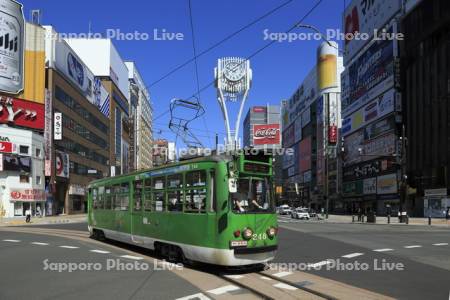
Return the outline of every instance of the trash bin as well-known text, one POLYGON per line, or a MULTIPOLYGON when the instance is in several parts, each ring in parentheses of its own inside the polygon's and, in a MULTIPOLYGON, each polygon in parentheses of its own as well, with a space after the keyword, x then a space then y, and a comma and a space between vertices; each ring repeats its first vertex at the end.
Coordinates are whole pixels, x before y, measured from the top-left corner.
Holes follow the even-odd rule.
POLYGON ((374 212, 370 212, 369 214, 368 212, 367 218, 367 222, 370 223, 376 223, 376 216, 374 212))

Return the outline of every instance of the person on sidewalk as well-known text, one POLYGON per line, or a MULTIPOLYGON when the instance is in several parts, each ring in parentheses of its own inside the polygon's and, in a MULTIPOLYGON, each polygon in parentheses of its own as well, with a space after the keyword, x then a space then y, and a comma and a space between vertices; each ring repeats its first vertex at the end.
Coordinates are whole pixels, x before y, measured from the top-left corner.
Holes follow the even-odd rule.
POLYGON ((30 223, 31 219, 31 208, 28 208, 25 213, 26 217, 26 223, 30 223))

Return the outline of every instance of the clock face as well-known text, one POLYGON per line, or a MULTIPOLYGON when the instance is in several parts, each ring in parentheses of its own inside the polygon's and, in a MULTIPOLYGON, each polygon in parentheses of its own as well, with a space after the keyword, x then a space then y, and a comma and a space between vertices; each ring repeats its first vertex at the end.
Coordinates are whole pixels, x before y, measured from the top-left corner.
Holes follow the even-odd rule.
POLYGON ((234 61, 230 62, 225 65, 224 74, 225 78, 229 80, 230 81, 238 81, 242 79, 244 77, 245 73, 245 65, 238 62, 232 62, 234 61))

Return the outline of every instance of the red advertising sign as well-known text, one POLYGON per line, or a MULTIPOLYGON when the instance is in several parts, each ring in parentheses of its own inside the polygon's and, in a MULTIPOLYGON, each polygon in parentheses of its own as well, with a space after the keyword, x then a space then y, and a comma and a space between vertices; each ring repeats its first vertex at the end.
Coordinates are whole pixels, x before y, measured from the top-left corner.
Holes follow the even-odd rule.
POLYGON ((258 107, 253 107, 253 112, 256 113, 265 113, 266 111, 266 107, 256 106, 258 107))
POLYGON ((20 126, 36 129, 44 129, 44 121, 45 117, 44 106, 43 104, 33 102, 15 98, 0 96, 0 123, 11 123, 15 125, 20 126))
POLYGON ((278 124, 269 124, 265 125, 254 125, 253 132, 253 136, 254 144, 257 145, 278 144, 280 144, 280 125, 278 124))
POLYGON ((0 141, 0 152, 5 153, 13 153, 15 149, 13 148, 15 148, 13 143, 6 141, 0 141))
POLYGON ((336 144, 337 142, 337 126, 335 125, 331 125, 329 126, 328 135, 329 143, 332 144, 336 144))
POLYGON ((20 201, 26 201, 30 202, 35 201, 45 201, 46 199, 45 191, 44 190, 36 189, 22 189, 18 190, 11 190, 10 193, 10 200, 11 202, 20 201))

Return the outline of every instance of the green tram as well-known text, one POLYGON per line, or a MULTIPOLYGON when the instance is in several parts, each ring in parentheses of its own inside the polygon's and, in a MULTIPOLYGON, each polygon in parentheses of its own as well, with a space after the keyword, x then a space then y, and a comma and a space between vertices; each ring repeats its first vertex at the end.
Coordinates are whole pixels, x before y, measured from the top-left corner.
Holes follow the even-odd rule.
POLYGON ((151 249, 170 259, 179 260, 195 261, 225 266, 241 266, 268 262, 274 258, 277 248, 277 219, 274 208, 272 177, 272 155, 247 155, 240 153, 232 155, 214 155, 195 158, 144 171, 94 181, 90 183, 88 190, 88 219, 89 231, 94 238, 104 237, 151 249))

